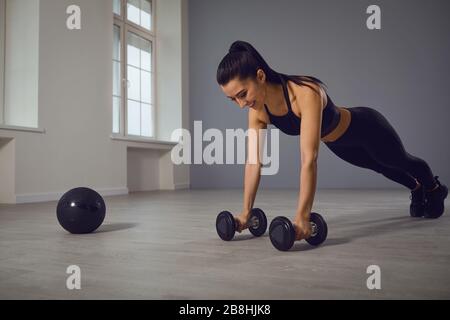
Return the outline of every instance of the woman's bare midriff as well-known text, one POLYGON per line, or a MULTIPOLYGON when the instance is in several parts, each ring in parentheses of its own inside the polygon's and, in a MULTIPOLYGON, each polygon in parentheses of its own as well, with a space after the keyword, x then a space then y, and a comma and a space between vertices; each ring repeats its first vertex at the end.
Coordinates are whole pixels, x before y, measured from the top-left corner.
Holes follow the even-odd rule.
POLYGON ((320 139, 324 142, 333 142, 339 139, 347 130, 350 125, 351 121, 351 114, 349 110, 345 107, 336 107, 339 109, 340 113, 340 120, 338 124, 334 130, 327 135, 320 139))

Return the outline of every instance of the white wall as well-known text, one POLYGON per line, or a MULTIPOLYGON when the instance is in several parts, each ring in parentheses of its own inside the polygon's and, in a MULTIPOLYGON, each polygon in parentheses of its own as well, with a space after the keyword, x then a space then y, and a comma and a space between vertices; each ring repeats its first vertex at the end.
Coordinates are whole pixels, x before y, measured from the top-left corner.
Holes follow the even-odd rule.
MULTIPOLYGON (((181 27, 182 42, 181 67, 182 74, 181 75, 181 93, 182 101, 181 99, 182 111, 182 127, 189 130, 190 128, 190 121, 189 90, 190 92, 189 83, 189 19, 188 21, 189 13, 189 0, 181 0, 181 4, 182 8, 181 17, 182 22, 181 27)), ((173 168, 176 179, 176 188, 190 187, 190 165, 180 165, 173 168)))
POLYGON ((156 150, 152 150, 135 148, 128 148, 127 157, 128 187, 130 192, 141 191, 158 190, 160 187, 159 173, 160 169, 159 165, 160 151, 156 150))
POLYGON ((156 9, 156 29, 158 33, 158 39, 156 47, 156 51, 158 62, 156 68, 156 72, 159 83, 157 86, 157 102, 158 106, 157 113, 157 136, 164 140, 170 140, 171 134, 174 130, 182 126, 182 116, 181 112, 182 100, 181 76, 182 54, 181 19, 181 0, 176 0, 166 1, 162 0, 157 2, 156 9))
POLYGON ((15 179, 15 141, 11 139, 0 139, 0 203, 14 203, 15 201, 14 187, 15 179))
MULTIPOLYGON (((0 129, 0 137, 14 138, 15 144, 15 194, 17 202, 55 200, 70 188, 80 186, 92 187, 104 195, 128 193, 127 174, 127 148, 131 145, 134 149, 139 148, 160 147, 156 144, 121 141, 110 139, 112 122, 112 33, 113 27, 112 0, 40 0, 39 61, 39 126, 45 129, 45 133, 25 132, 0 129), (73 4, 80 5, 82 12, 82 30, 67 30, 66 25, 66 7, 73 4)), ((157 82, 157 88, 173 88, 157 93, 164 104, 157 107, 171 114, 181 126, 181 62, 160 58, 170 56, 176 60, 182 59, 180 54, 172 55, 172 46, 181 43, 181 37, 173 31, 161 36, 157 33, 158 40, 173 45, 160 47, 157 53, 158 69, 163 75, 157 82), (171 79, 164 75, 171 74, 171 79), (171 98, 178 95, 178 99, 171 98)), ((163 21, 180 18, 181 0, 164 0, 157 3, 159 16, 156 21, 163 21), (172 8, 176 14, 172 15, 172 8)), ((160 183, 160 188, 175 189, 178 184, 189 185, 187 170, 180 168, 172 171, 172 176, 163 176, 164 186, 160 183)), ((163 162, 159 159, 149 159, 149 165, 170 173, 167 161, 163 162)), ((166 145, 160 153, 166 160, 169 149, 166 145)), ((130 158, 135 159, 136 154, 132 154, 130 158)), ((149 183, 144 183, 143 187, 148 187, 149 183)), ((161 128, 165 126, 163 121, 161 128)))
MULTIPOLYGON (((188 42, 189 38, 188 21, 188 0, 159 0, 156 7, 157 12, 156 27, 158 39, 156 49, 158 64, 156 72, 158 77, 157 94, 157 102, 158 106, 157 117, 158 124, 157 129, 157 135, 162 140, 170 140, 172 132, 176 129, 181 128, 189 129, 189 79, 188 75, 189 71, 189 51, 188 42)), ((174 184, 175 188, 184 188, 190 186, 190 171, 188 165, 180 165, 173 168, 172 173, 174 176, 174 184)), ((165 189, 170 188, 165 185, 165 189)))

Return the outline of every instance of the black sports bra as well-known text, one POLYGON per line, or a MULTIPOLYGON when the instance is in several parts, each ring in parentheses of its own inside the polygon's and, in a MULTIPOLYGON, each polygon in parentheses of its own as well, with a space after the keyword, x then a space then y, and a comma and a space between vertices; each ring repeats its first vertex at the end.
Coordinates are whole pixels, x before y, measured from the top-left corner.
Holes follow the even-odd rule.
MULTIPOLYGON (((264 105, 270 120, 272 124, 286 134, 295 136, 300 134, 301 118, 297 117, 292 110, 289 98, 286 81, 283 76, 280 75, 281 83, 283 89, 284 95, 288 109, 288 112, 284 115, 280 116, 272 115, 268 109, 267 105, 264 105)), ((334 104, 330 98, 327 93, 327 104, 323 111, 322 117, 321 136, 322 137, 326 136, 336 128, 339 123, 340 119, 340 113, 338 108, 334 104)))

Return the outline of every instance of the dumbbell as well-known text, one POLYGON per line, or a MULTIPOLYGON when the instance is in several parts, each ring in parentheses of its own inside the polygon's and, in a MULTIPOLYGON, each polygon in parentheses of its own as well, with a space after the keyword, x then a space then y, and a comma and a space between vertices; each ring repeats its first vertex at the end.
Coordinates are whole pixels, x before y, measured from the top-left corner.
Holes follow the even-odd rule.
MULTIPOLYGON (((233 238, 235 233, 237 229, 237 224, 232 214, 228 211, 221 211, 217 217, 216 222, 216 229, 218 234, 221 239, 225 241, 229 241, 233 238)), ((251 212, 250 218, 247 224, 250 232, 252 234, 256 237, 260 237, 266 232, 267 226, 267 219, 265 214, 262 210, 258 208, 254 208, 251 212)))
MULTIPOLYGON (((295 229, 293 225, 289 219, 285 217, 279 216, 272 220, 269 229, 270 240, 275 248, 281 251, 288 251, 293 245, 295 241, 296 235, 295 229)), ((311 236, 307 239, 305 239, 310 245, 317 246, 323 243, 326 239, 328 230, 326 222, 320 214, 312 212, 310 216, 310 220, 312 231, 311 236)))

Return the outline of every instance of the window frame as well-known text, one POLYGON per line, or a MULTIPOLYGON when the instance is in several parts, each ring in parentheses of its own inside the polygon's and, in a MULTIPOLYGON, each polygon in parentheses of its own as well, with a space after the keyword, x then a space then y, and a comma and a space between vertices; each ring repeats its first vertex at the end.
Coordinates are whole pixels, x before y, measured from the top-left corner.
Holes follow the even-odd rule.
POLYGON ((113 24, 113 30, 116 25, 120 30, 120 72, 120 91, 121 95, 120 99, 119 118, 119 133, 113 133, 113 126, 111 120, 111 131, 113 136, 125 137, 125 138, 154 141, 157 136, 157 123, 156 119, 157 113, 156 100, 157 102, 156 91, 156 40, 156 17, 155 10, 157 0, 152 0, 151 30, 146 29, 137 24, 127 19, 127 0, 120 0, 120 16, 113 12, 114 19, 113 24), (127 58, 127 38, 128 32, 134 33, 140 37, 151 42, 152 53, 151 83, 152 81, 152 96, 151 103, 152 109, 151 113, 152 117, 152 136, 132 135, 128 134, 127 115, 128 89, 127 58))

